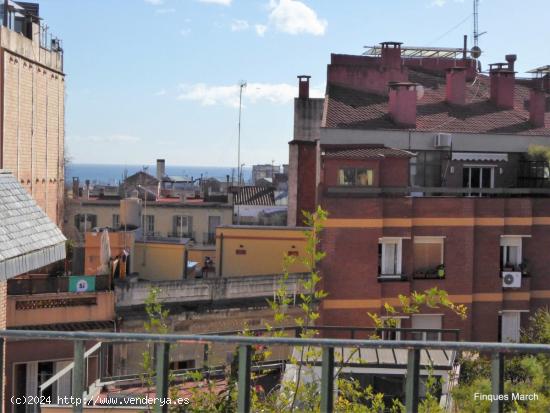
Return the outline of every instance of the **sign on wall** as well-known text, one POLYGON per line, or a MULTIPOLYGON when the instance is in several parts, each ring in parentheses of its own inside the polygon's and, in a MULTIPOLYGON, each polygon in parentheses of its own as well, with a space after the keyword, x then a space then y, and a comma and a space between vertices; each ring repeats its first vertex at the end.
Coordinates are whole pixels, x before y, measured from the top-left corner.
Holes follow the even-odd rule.
POLYGON ((69 276, 69 292, 91 292, 95 291, 95 282, 96 276, 69 276))

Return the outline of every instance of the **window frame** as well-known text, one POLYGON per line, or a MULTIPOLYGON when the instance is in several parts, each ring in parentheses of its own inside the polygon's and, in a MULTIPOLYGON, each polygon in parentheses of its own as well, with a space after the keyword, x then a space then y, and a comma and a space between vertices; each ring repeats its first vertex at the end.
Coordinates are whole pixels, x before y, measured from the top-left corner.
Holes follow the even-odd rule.
POLYGON ((402 244, 403 238, 397 237, 380 237, 377 244, 381 245, 381 249, 379 257, 379 264, 378 277, 382 279, 384 278, 388 279, 402 277, 402 244), (393 260, 395 265, 395 273, 389 273, 385 272, 385 267, 384 267, 387 245, 388 244, 396 244, 395 252, 395 256, 393 260))
POLYGON ((440 265, 445 265, 445 242, 446 236, 414 236, 413 241, 413 272, 421 271, 416 268, 416 261, 414 253, 414 244, 440 244, 441 247, 440 252, 440 265))
POLYGON ((500 240, 500 268, 502 272, 506 266, 510 261, 508 261, 508 247, 518 247, 516 258, 518 263, 513 264, 514 270, 519 270, 524 258, 523 257, 523 240, 524 236, 512 235, 501 235, 500 240))
POLYGON ((344 167, 338 167, 337 184, 338 186, 351 187, 370 187, 374 186, 374 169, 366 167, 348 167, 342 166, 344 167), (340 178, 346 175, 341 175, 341 173, 346 170, 354 170, 353 179, 353 183, 349 184, 343 183, 340 178), (368 180, 370 183, 366 185, 360 185, 356 182, 358 182, 358 171, 367 171, 368 180))
POLYGON ((478 189, 486 189, 495 188, 495 171, 498 165, 490 164, 492 165, 470 164, 465 164, 462 166, 463 182, 464 180, 464 175, 469 168, 468 177, 468 186, 463 186, 463 187, 471 190, 478 189), (471 169, 480 169, 479 187, 472 187, 472 176, 471 169), (490 187, 483 187, 483 179, 482 175, 483 173, 483 169, 490 169, 491 176, 490 177, 490 187))

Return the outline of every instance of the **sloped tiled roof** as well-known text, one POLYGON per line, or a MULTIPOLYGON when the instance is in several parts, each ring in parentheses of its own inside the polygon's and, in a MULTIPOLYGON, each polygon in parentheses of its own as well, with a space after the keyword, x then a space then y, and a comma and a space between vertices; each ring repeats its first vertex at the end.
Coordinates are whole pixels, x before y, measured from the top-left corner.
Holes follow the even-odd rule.
MULTIPOLYGON (((445 80, 444 73, 435 73, 409 68, 409 81, 424 85, 425 94, 417 103, 417 116, 416 131, 517 134, 526 135, 550 135, 550 113, 546 113, 546 126, 542 128, 534 128, 529 121, 529 113, 524 104, 529 98, 530 88, 517 82, 515 88, 515 104, 513 109, 499 109, 489 100, 490 88, 490 80, 488 76, 479 74, 474 81, 467 82, 466 91, 466 105, 462 106, 450 105, 446 103, 445 80)), ((378 129, 398 129, 388 114, 388 97, 366 92, 334 84, 328 84, 327 91, 326 128, 378 129)))
POLYGON ((333 148, 327 147, 323 148, 324 156, 325 158, 338 159, 378 159, 387 157, 398 158, 409 158, 415 155, 409 151, 385 147, 380 147, 373 147, 351 148, 344 149, 340 148, 333 148))
POLYGON ((235 205, 252 205, 271 206, 275 206, 275 201, 274 190, 272 187, 258 186, 243 186, 245 187, 240 187, 235 197, 235 205))
POLYGON ((13 175, 5 171, 0 170, 0 280, 5 280, 12 277, 50 264, 65 258, 65 238, 59 229, 18 182, 13 175))

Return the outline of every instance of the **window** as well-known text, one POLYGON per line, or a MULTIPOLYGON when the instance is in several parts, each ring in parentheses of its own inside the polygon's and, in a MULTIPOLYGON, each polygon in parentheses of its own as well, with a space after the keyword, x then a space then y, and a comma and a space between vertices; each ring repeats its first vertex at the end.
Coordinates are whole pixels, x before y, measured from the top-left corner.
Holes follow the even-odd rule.
POLYGON ((379 238, 379 273, 381 277, 385 277, 401 275, 402 247, 402 238, 379 238))
POLYGON ((191 236, 192 230, 192 217, 183 215, 174 215, 173 218, 173 235, 176 237, 184 237, 191 236))
POLYGON ((444 237, 415 237, 413 250, 414 258, 414 269, 415 273, 421 273, 425 274, 432 273, 436 275, 438 269, 444 262, 444 237))
MULTIPOLYGON (((442 315, 438 314, 414 314, 412 317, 412 329, 442 329, 442 315)), ((413 338, 417 340, 430 341, 437 341, 441 340, 441 332, 426 332, 421 332, 413 333, 413 338)))
POLYGON ((465 166, 463 169, 463 187, 466 188, 476 189, 479 188, 494 188, 494 167, 490 166, 465 166))
POLYGON ((340 168, 338 175, 338 185, 349 186, 373 186, 373 170, 364 168, 340 168))
POLYGON ((520 327, 521 311, 502 311, 500 318, 501 320, 501 333, 500 342, 520 342, 520 327))
POLYGON ((75 227, 81 232, 85 232, 90 231, 97 226, 97 216, 94 214, 89 214, 85 213, 83 214, 79 214, 75 215, 75 227))
POLYGON ((500 242, 501 250, 501 270, 508 270, 519 271, 522 263, 522 237, 516 236, 501 236, 500 242))
POLYGON ((143 215, 143 227, 146 234, 153 234, 155 230, 155 219, 154 215, 143 215))
POLYGON ((112 228, 114 229, 118 229, 120 226, 120 215, 118 214, 113 214, 112 217, 112 228))
POLYGON ((411 158, 410 163, 410 177, 412 186, 436 187, 440 187, 442 182, 442 161, 443 151, 419 151, 416 157, 411 158))

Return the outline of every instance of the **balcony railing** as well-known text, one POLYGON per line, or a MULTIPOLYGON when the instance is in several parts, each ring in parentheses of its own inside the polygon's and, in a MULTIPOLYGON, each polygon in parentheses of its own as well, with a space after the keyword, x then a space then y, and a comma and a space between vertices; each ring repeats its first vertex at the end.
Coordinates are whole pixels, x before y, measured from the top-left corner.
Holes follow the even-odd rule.
POLYGON ((166 234, 168 238, 178 238, 180 239, 185 238, 194 239, 194 232, 170 232, 166 234))
POLYGON ((451 187, 378 187, 356 186, 329 186, 324 189, 327 196, 354 196, 358 197, 403 196, 469 196, 508 197, 511 196, 550 196, 550 188, 473 188, 451 187))
MULTIPOLYGON (((417 412, 420 400, 419 391, 420 387, 421 357, 428 351, 433 350, 482 352, 491 354, 491 394, 495 395, 504 394, 504 358, 506 354, 550 354, 550 345, 541 344, 488 343, 468 342, 363 340, 341 339, 242 336, 154 334, 87 332, 63 332, 16 330, 0 330, 1 341, 15 339, 45 339, 66 340, 74 342, 74 364, 72 368, 72 395, 76 401, 73 405, 74 411, 82 411, 85 391, 84 382, 85 361, 85 341, 120 343, 151 343, 155 345, 156 387, 156 401, 155 412, 167 412, 169 405, 161 405, 168 397, 170 349, 171 344, 185 343, 210 344, 220 343, 238 346, 237 401, 237 411, 241 413, 249 413, 251 409, 251 374, 253 346, 278 345, 293 347, 315 347, 321 349, 320 404, 320 411, 330 413, 334 411, 335 367, 340 363, 335 361, 335 349, 342 348, 407 350, 407 357, 405 387, 405 404, 407 412, 417 412)), ((501 412, 503 408, 503 401, 496 397, 491 406, 491 412, 501 412)))
MULTIPOLYGON (((8 280, 7 285, 7 291, 8 295, 30 295, 37 294, 60 293, 69 292, 70 276, 51 277, 40 275, 31 276, 33 275, 22 278, 13 278, 8 280)), ((112 289, 110 277, 109 275, 99 275, 95 277, 95 291, 108 291, 112 289)))
POLYGON ((216 243, 216 233, 214 232, 208 232, 203 234, 203 244, 208 245, 215 245, 216 243))

